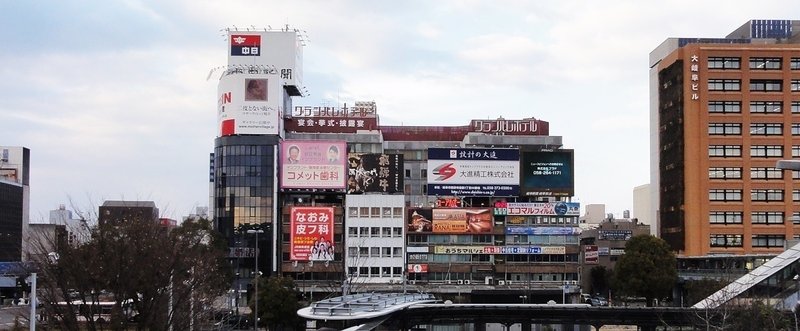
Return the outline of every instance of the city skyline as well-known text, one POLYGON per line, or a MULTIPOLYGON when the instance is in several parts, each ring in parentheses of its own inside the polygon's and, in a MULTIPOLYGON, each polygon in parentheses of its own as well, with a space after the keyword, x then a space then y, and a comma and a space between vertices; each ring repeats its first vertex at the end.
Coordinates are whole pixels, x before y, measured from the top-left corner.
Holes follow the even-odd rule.
POLYGON ((633 207, 632 188, 649 182, 648 54, 669 37, 722 37, 751 19, 791 19, 800 17, 800 11, 775 0, 745 12, 742 2, 710 2, 668 1, 652 5, 623 0, 599 4, 574 1, 559 3, 516 2, 504 6, 478 1, 414 2, 409 5, 375 4, 368 8, 351 1, 328 3, 301 2, 254 5, 238 1, 221 4, 197 4, 189 1, 97 3, 92 6, 51 1, 35 3, 0 3, 4 25, 0 38, 4 45, 0 110, 5 128, 0 138, 5 146, 23 146, 31 149, 31 223, 46 222, 48 213, 62 204, 91 213, 105 200, 154 200, 164 216, 177 219, 208 203, 208 154, 213 151, 217 78, 206 79, 211 69, 226 64, 226 42, 220 29, 279 28, 285 25, 305 31, 308 41, 304 51, 304 83, 311 96, 294 99, 294 105, 331 105, 375 100, 382 125, 467 125, 471 119, 494 118, 518 119, 533 117, 550 123, 550 135, 563 137, 564 148, 575 150, 575 200, 583 204, 605 204, 607 211, 620 215, 633 207))

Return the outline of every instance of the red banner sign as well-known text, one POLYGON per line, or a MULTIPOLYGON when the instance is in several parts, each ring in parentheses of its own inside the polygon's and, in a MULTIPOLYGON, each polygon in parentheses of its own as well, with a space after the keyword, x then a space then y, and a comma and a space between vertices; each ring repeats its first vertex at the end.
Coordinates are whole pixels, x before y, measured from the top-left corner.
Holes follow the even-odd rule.
POLYGON ((290 260, 295 261, 332 261, 334 254, 333 230, 334 226, 334 211, 333 207, 292 207, 290 211, 291 219, 290 260))

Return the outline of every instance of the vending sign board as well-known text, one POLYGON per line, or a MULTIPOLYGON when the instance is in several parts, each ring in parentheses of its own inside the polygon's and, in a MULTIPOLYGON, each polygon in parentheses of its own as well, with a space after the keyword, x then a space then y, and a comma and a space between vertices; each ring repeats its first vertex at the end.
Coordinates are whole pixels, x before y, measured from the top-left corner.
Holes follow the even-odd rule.
POLYGON ((573 150, 555 150, 553 151, 533 151, 523 152, 521 156, 522 171, 520 188, 524 196, 574 196, 574 191, 573 150))

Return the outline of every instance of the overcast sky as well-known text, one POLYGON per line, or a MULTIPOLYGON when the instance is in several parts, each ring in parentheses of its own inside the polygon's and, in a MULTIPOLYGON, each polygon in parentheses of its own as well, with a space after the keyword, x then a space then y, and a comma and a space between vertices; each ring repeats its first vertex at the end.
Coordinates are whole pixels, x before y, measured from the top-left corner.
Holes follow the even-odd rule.
POLYGON ((105 199, 154 200, 165 217, 179 218, 208 203, 208 159, 216 132, 216 80, 205 80, 211 68, 226 64, 227 45, 220 29, 287 25, 304 31, 309 40, 304 50, 304 82, 311 96, 293 101, 295 105, 331 105, 374 100, 383 125, 467 125, 470 119, 503 117, 510 120, 531 117, 550 122, 550 135, 563 137, 564 148, 575 149, 575 201, 585 204, 605 204, 615 215, 632 208, 632 188, 649 182, 648 107, 648 53, 668 37, 723 37, 750 19, 800 19, 800 6, 792 1, 664 1, 202 1, 195 0, 121 1, 7 1, 0 3, 0 145, 31 148, 31 222, 47 221, 48 211, 63 203, 85 210, 95 208, 105 199))

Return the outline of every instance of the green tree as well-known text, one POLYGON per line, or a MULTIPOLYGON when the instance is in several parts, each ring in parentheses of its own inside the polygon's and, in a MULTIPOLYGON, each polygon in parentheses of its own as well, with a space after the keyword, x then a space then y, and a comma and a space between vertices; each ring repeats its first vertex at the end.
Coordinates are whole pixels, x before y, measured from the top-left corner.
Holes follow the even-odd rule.
MULTIPOLYGON (((279 276, 274 276, 267 278, 260 278, 260 282, 258 288, 258 312, 262 324, 268 325, 270 330, 281 330, 285 328, 289 330, 298 329, 303 329, 303 320, 297 314, 297 310, 303 307, 298 298, 300 295, 292 278, 279 276)), ((255 302, 251 300, 250 306, 253 310, 255 302)))
POLYGON ((31 259, 38 274, 39 304, 45 315, 51 317, 51 325, 62 330, 128 330, 133 327, 139 330, 167 330, 171 324, 175 330, 188 329, 189 321, 195 321, 208 312, 214 299, 226 291, 230 272, 224 263, 227 252, 223 238, 213 231, 208 220, 186 221, 178 228, 168 229, 151 219, 132 219, 125 222, 90 228, 91 236, 87 242, 60 243, 58 237, 45 234, 31 240, 31 259), (100 322, 92 317, 91 310, 100 311, 96 304, 101 301, 115 301, 110 318, 100 322), (87 322, 80 321, 74 312, 79 312, 87 322), (170 297, 173 304, 169 310, 170 297))
POLYGON ((614 272, 614 287, 620 295, 646 297, 648 307, 652 304, 652 299, 668 297, 677 280, 676 258, 669 245, 662 239, 649 235, 639 235, 630 239, 625 246, 625 253, 617 262, 614 272))
POLYGON ((590 271, 591 289, 591 293, 595 293, 606 294, 610 288, 612 273, 609 269, 604 266, 594 266, 590 271))

